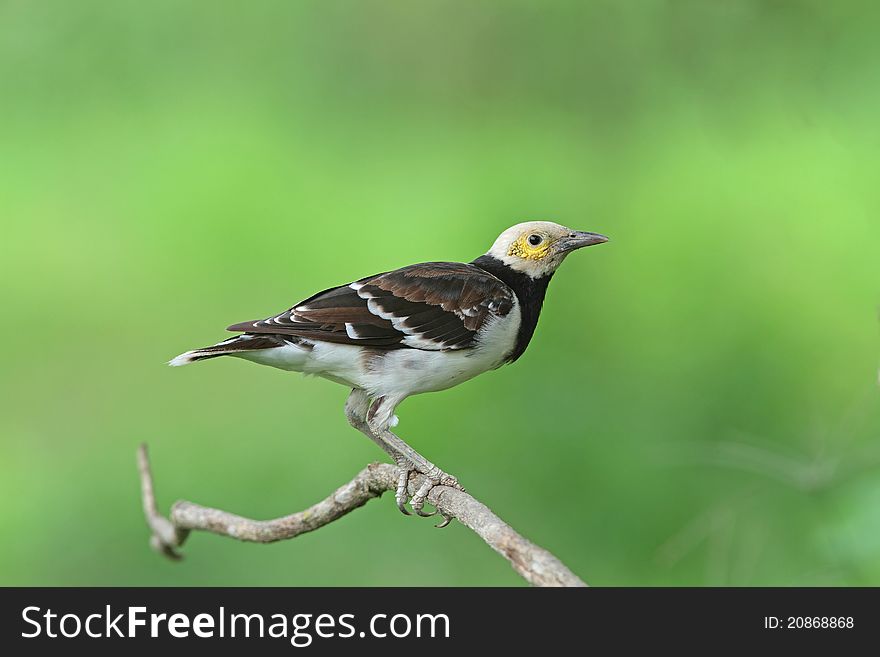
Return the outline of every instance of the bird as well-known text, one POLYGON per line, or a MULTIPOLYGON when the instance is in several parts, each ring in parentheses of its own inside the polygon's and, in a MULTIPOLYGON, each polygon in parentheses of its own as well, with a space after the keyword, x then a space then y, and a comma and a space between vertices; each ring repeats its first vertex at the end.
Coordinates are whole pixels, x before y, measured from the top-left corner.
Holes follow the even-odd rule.
MULTIPOLYGON (((417 394, 446 390, 484 373, 520 359, 532 339, 551 278, 568 255, 578 249, 609 241, 603 234, 574 230, 550 221, 527 221, 503 230, 486 253, 467 263, 438 261, 410 265, 326 289, 271 317, 232 324, 226 329, 239 334, 207 347, 186 351, 168 362, 176 367, 228 355, 280 369, 314 375, 345 385, 350 391, 344 408, 349 423, 388 453, 399 469, 395 500, 400 511, 408 516, 407 501, 418 516, 433 516, 423 509, 430 490, 439 485, 465 490, 456 479, 422 456, 391 430, 398 424, 396 409, 403 400, 417 394), (408 488, 410 475, 416 472, 425 476, 422 483, 410 499, 408 488)), ((440 528, 452 520, 445 516, 440 528)))

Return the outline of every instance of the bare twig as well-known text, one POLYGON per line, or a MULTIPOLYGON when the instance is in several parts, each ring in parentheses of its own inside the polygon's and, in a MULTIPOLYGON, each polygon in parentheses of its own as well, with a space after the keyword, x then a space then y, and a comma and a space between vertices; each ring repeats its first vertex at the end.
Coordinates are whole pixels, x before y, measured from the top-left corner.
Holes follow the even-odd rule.
MULTIPOLYGON (((151 471, 146 446, 142 444, 138 451, 144 512, 152 534, 151 543, 153 548, 172 559, 180 559, 177 548, 181 547, 191 530, 205 531, 246 541, 265 543, 290 539, 328 524, 388 491, 393 491, 397 483, 397 470, 393 465, 374 463, 367 466, 352 479, 323 500, 303 511, 272 520, 259 521, 185 501, 177 501, 171 509, 170 520, 159 513, 156 505, 151 471)), ((493 549, 507 559, 516 572, 534 586, 587 586, 584 582, 548 551, 525 539, 484 505, 467 493, 448 487, 436 486, 429 494, 428 501, 442 513, 451 516, 473 531, 493 549)), ((409 491, 414 494, 422 482, 422 476, 412 476, 409 491)))

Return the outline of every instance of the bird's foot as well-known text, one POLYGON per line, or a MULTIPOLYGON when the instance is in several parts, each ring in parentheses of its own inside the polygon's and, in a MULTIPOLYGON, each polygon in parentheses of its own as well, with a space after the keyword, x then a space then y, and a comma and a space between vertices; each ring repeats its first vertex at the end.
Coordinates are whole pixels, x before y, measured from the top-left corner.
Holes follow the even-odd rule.
POLYGON ((397 464, 398 468, 398 482, 395 494, 395 498, 398 509, 405 515, 411 515, 407 509, 406 504, 409 498, 408 491, 408 483, 410 474, 416 470, 404 459, 400 459, 397 464))
MULTIPOLYGON (((462 491, 466 490, 458 482, 456 478, 433 465, 427 472, 423 472, 424 480, 409 502, 415 514, 424 517, 430 517, 436 515, 438 511, 425 512, 424 507, 429 493, 436 486, 447 486, 462 491)), ((408 489, 409 476, 412 472, 420 472, 402 458, 398 465, 400 472, 395 497, 399 510, 406 515, 412 515, 406 508, 406 503, 409 498, 408 489)), ((453 518, 445 513, 440 512, 444 520, 436 527, 441 528, 447 526, 453 518)))

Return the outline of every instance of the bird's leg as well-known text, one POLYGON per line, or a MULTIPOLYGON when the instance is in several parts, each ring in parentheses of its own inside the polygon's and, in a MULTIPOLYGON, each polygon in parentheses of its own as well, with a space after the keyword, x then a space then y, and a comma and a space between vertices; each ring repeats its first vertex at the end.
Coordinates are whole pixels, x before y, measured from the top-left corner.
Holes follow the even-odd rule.
MULTIPOLYGON (((464 490, 455 477, 443 471, 412 448, 404 441, 389 429, 393 415, 393 410, 396 404, 388 404, 384 398, 378 398, 371 403, 366 418, 366 423, 371 434, 389 448, 405 458, 417 470, 425 476, 425 480, 411 500, 411 506, 418 515, 428 517, 435 513, 424 513, 423 508, 428 494, 433 487, 439 485, 452 487, 462 491, 464 490), (387 404, 386 408, 382 407, 387 404)), ((404 486, 402 493, 405 500, 406 493, 405 486, 407 479, 401 479, 404 486)), ((398 506, 400 507, 401 488, 399 483, 398 490, 398 506)), ((451 519, 444 517, 444 522, 439 526, 445 526, 451 519)))
MULTIPOLYGON (((400 472, 395 497, 397 505, 402 513, 411 515, 406 508, 409 475, 414 471, 418 471, 425 476, 425 480, 412 499, 412 506, 418 515, 428 517, 435 513, 424 513, 423 509, 427 496, 432 488, 437 485, 449 486, 464 491, 455 477, 444 472, 417 452, 388 428, 393 423, 393 410, 396 405, 381 397, 371 403, 366 392, 360 389, 353 389, 346 403, 346 415, 350 424, 368 437, 390 455, 398 467, 400 472)), ((446 527, 452 518, 444 515, 444 521, 437 527, 446 527)))
MULTIPOLYGON (((410 447, 399 437, 388 429, 377 431, 378 436, 395 449, 419 472, 425 476, 424 481, 410 501, 412 509, 420 516, 429 517, 437 512, 426 513, 423 510, 427 496, 435 486, 448 486, 462 491, 466 490, 458 482, 456 477, 445 472, 410 447)), ((399 508, 407 513, 401 506, 401 498, 404 504, 407 496, 406 486, 408 479, 408 472, 399 482, 397 498, 399 508)), ((451 518, 444 516, 444 521, 439 527, 447 526, 451 518)))
POLYGON ((406 506, 408 499, 408 483, 410 474, 415 471, 415 467, 408 459, 373 432, 369 426, 366 419, 370 406, 370 401, 365 391, 358 389, 353 389, 346 403, 346 415, 351 425, 369 438, 390 455, 397 466, 399 471, 398 482, 395 494, 395 498, 398 509, 406 515, 411 515, 406 506))

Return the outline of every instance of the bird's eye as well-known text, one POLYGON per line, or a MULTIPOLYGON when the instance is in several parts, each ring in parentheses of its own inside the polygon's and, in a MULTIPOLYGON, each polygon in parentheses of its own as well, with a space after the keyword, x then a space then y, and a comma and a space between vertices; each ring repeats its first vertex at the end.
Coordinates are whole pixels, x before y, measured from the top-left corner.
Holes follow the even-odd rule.
POLYGON ((528 237, 528 241, 530 245, 535 246, 540 245, 543 240, 542 236, 535 234, 533 234, 528 237))

